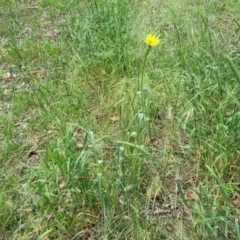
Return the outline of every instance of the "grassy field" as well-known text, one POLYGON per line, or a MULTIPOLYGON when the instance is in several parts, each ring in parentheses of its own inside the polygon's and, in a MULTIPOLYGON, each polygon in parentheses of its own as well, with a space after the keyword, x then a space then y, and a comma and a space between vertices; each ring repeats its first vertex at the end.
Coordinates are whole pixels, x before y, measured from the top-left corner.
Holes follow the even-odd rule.
POLYGON ((240 43, 240 1, 200 0, 150 0, 145 2, 136 0, 67 0, 0 0, 0 240, 94 240, 109 239, 144 240, 181 239, 185 240, 240 239, 240 43), (161 41, 155 46, 148 46, 145 41, 147 34, 153 34, 161 41))

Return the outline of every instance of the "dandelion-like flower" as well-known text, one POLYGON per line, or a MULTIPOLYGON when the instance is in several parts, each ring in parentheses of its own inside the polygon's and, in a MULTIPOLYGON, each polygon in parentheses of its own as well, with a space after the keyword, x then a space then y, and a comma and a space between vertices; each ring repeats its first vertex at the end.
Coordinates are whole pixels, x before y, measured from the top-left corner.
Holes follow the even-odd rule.
POLYGON ((160 41, 159 40, 157 36, 156 38, 156 36, 152 34, 149 34, 146 36, 145 43, 150 46, 154 46, 158 45, 160 41))

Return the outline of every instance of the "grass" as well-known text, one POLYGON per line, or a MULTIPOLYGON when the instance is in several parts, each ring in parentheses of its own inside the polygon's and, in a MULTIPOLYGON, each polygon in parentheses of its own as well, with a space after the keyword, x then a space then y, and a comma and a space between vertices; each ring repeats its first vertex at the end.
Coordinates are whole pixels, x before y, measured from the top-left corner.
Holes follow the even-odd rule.
POLYGON ((240 127, 239 91, 240 87, 240 36, 239 1, 164 1, 129 1, 125 0, 71 1, 46 0, 28 1, 0 0, 0 92, 0 239, 39 239, 187 239, 240 239, 239 219, 240 215, 239 135, 240 127), (148 33, 159 36, 160 44, 150 48, 143 42, 148 33))

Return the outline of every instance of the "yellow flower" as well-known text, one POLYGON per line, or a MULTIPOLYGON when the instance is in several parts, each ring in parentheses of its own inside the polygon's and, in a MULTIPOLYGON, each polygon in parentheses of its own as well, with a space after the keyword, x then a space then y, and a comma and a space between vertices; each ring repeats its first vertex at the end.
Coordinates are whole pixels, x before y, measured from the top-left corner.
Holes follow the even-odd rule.
POLYGON ((160 41, 159 41, 158 37, 154 36, 156 35, 149 34, 146 36, 145 43, 150 46, 154 46, 158 45, 160 41))
POLYGON ((146 5, 147 4, 145 0, 143 3, 143 5, 146 5))

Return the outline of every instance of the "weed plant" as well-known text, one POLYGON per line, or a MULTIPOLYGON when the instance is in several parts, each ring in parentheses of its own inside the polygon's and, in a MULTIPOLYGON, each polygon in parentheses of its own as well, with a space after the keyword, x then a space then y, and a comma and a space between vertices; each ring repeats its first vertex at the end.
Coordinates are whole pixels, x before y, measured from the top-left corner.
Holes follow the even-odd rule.
POLYGON ((30 1, 0 0, 0 173, 0 239, 19 240, 28 239, 157 239, 240 239, 239 217, 240 213, 239 125, 240 117, 239 94, 240 84, 240 34, 239 1, 175 1, 169 0, 133 1, 121 0, 75 1, 48 0, 30 1))

